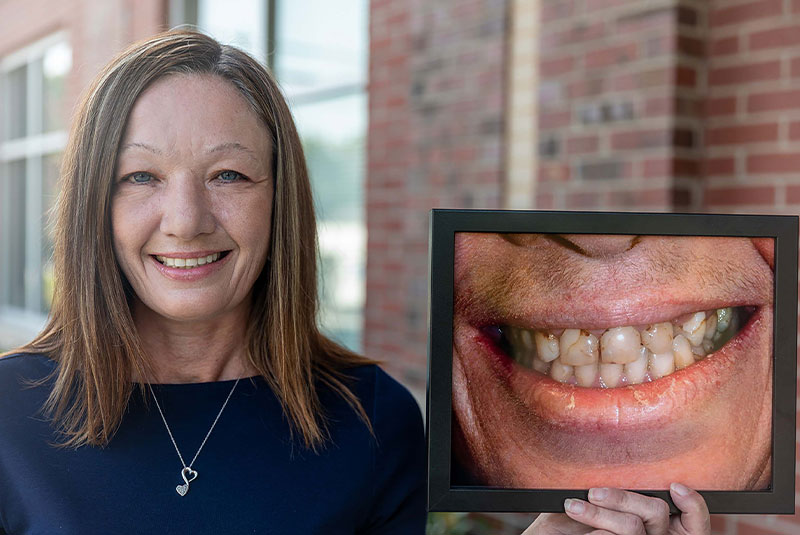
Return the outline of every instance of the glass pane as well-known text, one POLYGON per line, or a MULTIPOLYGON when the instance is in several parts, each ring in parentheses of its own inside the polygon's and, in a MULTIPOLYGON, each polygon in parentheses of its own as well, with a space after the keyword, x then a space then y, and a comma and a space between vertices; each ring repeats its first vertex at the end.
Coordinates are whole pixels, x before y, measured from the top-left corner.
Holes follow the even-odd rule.
POLYGON ((26 195, 25 168, 25 160, 10 161, 7 167, 8 173, 3 179, 3 190, 4 210, 2 216, 2 221, 4 229, 3 236, 6 245, 4 249, 5 257, 0 260, 3 269, 7 270, 5 280, 7 284, 4 295, 4 303, 15 307, 24 308, 25 304, 24 278, 26 229, 25 218, 26 195))
POLYGON ((360 348, 365 279, 364 273, 366 232, 364 221, 364 208, 363 193, 365 150, 364 136, 366 117, 366 96, 362 93, 346 97, 297 107, 294 112, 302 136, 312 184, 319 223, 321 266, 321 305, 320 318, 323 329, 334 338, 357 352, 360 348))
POLYGON ((53 265, 54 219, 55 215, 53 211, 58 191, 58 182, 61 153, 48 155, 43 158, 42 167, 43 176, 42 185, 43 230, 42 241, 42 310, 47 313, 51 307, 54 286, 53 279, 54 269, 53 265))
POLYGON ((63 129, 66 123, 65 118, 66 109, 64 98, 66 77, 71 67, 72 61, 71 47, 66 43, 59 43, 49 48, 45 53, 42 64, 43 83, 43 131, 48 132, 63 129))
POLYGON ((26 105, 27 83, 27 64, 8 72, 7 85, 7 97, 6 104, 8 108, 6 111, 8 119, 7 127, 8 139, 14 139, 24 137, 27 132, 27 118, 26 105))
POLYGON ((198 27, 225 44, 230 44, 243 49, 259 59, 262 63, 266 63, 266 24, 267 20, 266 9, 267 2, 263 0, 198 0, 198 27))
POLYGON ((343 86, 363 85, 366 81, 368 6, 366 0, 285 0, 277 2, 276 15, 276 36, 275 73, 290 97, 343 86))

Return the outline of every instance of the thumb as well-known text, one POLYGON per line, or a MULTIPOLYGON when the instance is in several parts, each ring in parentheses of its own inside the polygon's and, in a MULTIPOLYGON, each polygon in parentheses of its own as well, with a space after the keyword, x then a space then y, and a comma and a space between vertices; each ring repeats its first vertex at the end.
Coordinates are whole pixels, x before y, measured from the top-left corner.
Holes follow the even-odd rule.
POLYGON ((670 494, 674 503, 683 512, 673 520, 679 522, 684 532, 688 535, 710 535, 710 517, 707 506, 702 496, 695 491, 679 483, 672 483, 670 486, 670 494))

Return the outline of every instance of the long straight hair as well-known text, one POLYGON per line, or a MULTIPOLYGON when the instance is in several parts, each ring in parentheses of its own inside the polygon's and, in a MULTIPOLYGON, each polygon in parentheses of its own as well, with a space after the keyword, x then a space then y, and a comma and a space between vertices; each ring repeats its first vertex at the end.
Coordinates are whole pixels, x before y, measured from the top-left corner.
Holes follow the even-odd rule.
POLYGON ((33 341, 16 351, 44 353, 57 362, 53 388, 44 407, 54 420, 66 446, 106 445, 118 428, 134 388, 132 377, 151 377, 152 366, 136 332, 129 304, 133 291, 121 273, 112 246, 110 207, 116 158, 130 112, 139 95, 156 80, 174 74, 215 75, 229 82, 242 94, 271 135, 273 173, 275 190, 268 260, 254 286, 246 342, 248 360, 266 380, 281 403, 293 430, 308 448, 316 450, 327 439, 327 425, 316 389, 323 384, 343 397, 371 429, 364 409, 348 386, 344 369, 372 362, 345 349, 322 335, 317 325, 317 236, 311 190, 302 146, 286 102, 270 73, 249 55, 198 32, 181 30, 163 33, 130 46, 109 63, 91 85, 80 104, 63 158, 60 194, 57 203, 55 233, 55 292, 47 326, 33 341))

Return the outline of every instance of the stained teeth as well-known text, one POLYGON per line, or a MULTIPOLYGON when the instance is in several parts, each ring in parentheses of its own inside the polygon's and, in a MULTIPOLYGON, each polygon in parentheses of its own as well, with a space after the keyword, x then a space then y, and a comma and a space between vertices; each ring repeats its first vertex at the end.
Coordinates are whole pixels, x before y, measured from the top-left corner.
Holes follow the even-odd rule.
POLYGON ((536 331, 535 336, 536 348, 539 359, 545 362, 550 362, 559 356, 559 339, 552 333, 544 333, 536 331))
POLYGON ((657 354, 651 353, 649 356, 648 366, 650 375, 652 379, 660 378, 675 372, 675 360, 672 352, 668 352, 666 353, 657 354))
POLYGON ((682 325, 682 330, 686 333, 686 337, 692 345, 700 345, 704 337, 706 329, 706 317, 705 312, 697 312, 688 320, 682 325))
POLYGON ((574 366, 574 372, 577 382, 580 386, 588 387, 593 386, 598 374, 598 363, 593 363, 588 365, 574 366))
POLYGON ((587 331, 576 329, 566 329, 560 339, 560 360, 565 364, 573 366, 581 366, 591 364, 598 361, 598 341, 597 337, 587 331))
MULTIPOLYGON (((682 316, 671 321, 652 324, 645 327, 624 326, 610 328, 597 335, 587 330, 574 328, 541 330, 504 326, 500 328, 508 353, 520 365, 551 377, 557 381, 581 386, 609 388, 642 383, 658 379, 693 364, 718 350, 738 332, 740 323, 745 316, 747 308, 728 308, 709 311, 702 311, 682 316)), ((197 259, 197 265, 203 265, 201 259, 197 259)), ((186 265, 191 266, 190 259, 186 265)))
POLYGON ((214 253, 206 256, 194 258, 174 258, 158 255, 156 255, 156 259, 163 264, 170 267, 189 269, 217 261, 221 255, 220 253, 214 253))
POLYGON ((646 378, 648 369, 649 358, 652 354, 646 347, 642 347, 638 358, 632 362, 624 365, 624 374, 627 380, 628 384, 638 384, 644 382, 646 378))
POLYGON ((681 369, 694 363, 694 356, 690 342, 684 335, 680 334, 674 338, 672 345, 672 351, 674 358, 675 368, 681 369))
POLYGON ((600 363, 599 368, 600 378, 602 385, 608 388, 612 388, 618 386, 622 380, 624 367, 622 364, 604 363, 600 363))
POLYGON ((553 361, 550 365, 550 376, 555 380, 564 383, 572 377, 573 373, 573 366, 563 364, 559 359, 553 361))
POLYGON ((667 322, 649 325, 641 336, 642 344, 654 353, 662 353, 668 351, 671 347, 673 335, 673 327, 671 323, 667 322))
POLYGON ((637 359, 641 343, 641 337, 638 331, 632 327, 618 327, 609 329, 601 336, 601 351, 602 361, 606 363, 625 364, 637 359))

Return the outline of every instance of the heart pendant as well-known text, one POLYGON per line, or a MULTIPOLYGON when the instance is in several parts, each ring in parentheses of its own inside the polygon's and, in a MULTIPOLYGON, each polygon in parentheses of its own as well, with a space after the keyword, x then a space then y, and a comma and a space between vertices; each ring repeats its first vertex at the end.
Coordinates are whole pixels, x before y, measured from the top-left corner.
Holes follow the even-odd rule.
POLYGON ((194 470, 189 467, 184 467, 181 472, 181 476, 185 483, 181 485, 176 486, 176 491, 180 496, 184 496, 188 493, 189 487, 190 482, 197 478, 198 472, 194 470))

